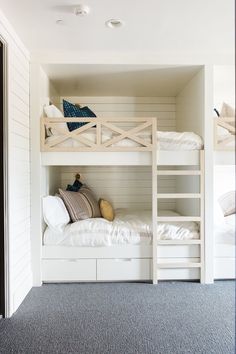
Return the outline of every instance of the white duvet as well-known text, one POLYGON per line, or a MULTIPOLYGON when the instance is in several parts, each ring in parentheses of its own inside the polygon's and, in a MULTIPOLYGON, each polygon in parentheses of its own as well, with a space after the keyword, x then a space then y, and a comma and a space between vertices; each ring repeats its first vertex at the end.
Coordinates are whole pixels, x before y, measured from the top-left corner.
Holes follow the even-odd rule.
MULTIPOLYGON (((202 138, 198 135, 192 132, 181 132, 183 133, 175 132, 171 132, 157 131, 157 150, 199 150, 203 148, 203 143, 202 138)), ((79 147, 85 145, 74 139, 70 138, 61 143, 54 146, 61 147, 79 147)), ((111 146, 133 147, 140 146, 140 144, 127 138, 117 143, 111 146)), ((82 137, 87 139, 93 143, 96 141, 96 137, 95 130, 92 128, 87 131, 80 134, 82 137)), ((149 143, 151 142, 151 137, 150 132, 144 132, 139 134, 138 133, 138 137, 149 143)), ((102 136, 102 143, 110 139, 115 136, 109 131, 104 130, 102 136)), ((53 142, 59 136, 52 136, 46 139, 46 144, 53 142)))
MULTIPOLYGON (((46 230, 44 234, 44 245, 82 246, 88 247, 97 246, 126 245, 151 244, 152 240, 152 220, 150 211, 137 211, 131 212, 124 209, 118 209, 116 212, 116 216, 113 223, 101 218, 88 219, 69 224, 67 225, 62 233, 58 233, 48 228, 46 230)), ((199 227, 197 223, 193 222, 175 222, 173 223, 158 223, 158 237, 161 239, 176 239, 180 240, 187 239, 199 239, 199 227)), ((175 216, 180 214, 169 211, 162 211, 161 215, 170 215, 175 216)))

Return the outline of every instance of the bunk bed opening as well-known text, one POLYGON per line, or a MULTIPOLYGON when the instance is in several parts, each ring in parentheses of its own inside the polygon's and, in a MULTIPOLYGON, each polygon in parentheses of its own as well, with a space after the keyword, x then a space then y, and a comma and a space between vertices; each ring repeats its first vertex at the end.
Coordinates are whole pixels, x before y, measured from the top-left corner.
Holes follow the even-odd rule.
POLYGON ((82 175, 81 179, 95 194, 97 201, 101 196, 111 202, 121 222, 129 220, 140 223, 150 231, 144 243, 96 247, 66 244, 48 243, 50 236, 44 222, 41 223, 42 267, 42 281, 82 281, 151 280, 155 283, 163 279, 200 279, 204 283, 204 140, 204 120, 203 93, 204 79, 203 68, 199 66, 160 67, 140 66, 135 68, 126 66, 78 66, 46 65, 44 67, 53 87, 53 95, 47 99, 63 114, 56 116, 45 115, 45 108, 41 118, 41 198, 47 195, 54 195, 60 188, 65 190, 67 185, 72 182, 76 173, 82 175), (88 107, 97 117, 77 117, 63 115, 65 101, 79 108, 88 107), (177 230, 180 225, 191 237, 176 240, 177 230), (159 237, 161 228, 167 230, 169 224, 172 229, 173 239, 166 237, 159 237), (78 124, 73 131, 69 127, 70 123, 78 124))

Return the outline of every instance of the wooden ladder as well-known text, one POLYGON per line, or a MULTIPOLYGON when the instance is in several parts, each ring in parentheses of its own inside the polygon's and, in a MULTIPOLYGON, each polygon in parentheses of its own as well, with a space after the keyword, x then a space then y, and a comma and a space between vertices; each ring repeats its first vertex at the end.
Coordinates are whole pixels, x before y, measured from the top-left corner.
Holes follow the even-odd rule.
POLYGON ((205 283, 204 254, 204 152, 202 149, 200 152, 199 170, 158 170, 156 165, 154 166, 154 160, 153 163, 152 170, 153 186, 152 184, 153 192, 152 205, 153 213, 152 218, 153 216, 153 284, 157 284, 158 280, 158 269, 195 268, 200 268, 200 282, 205 283), (199 239, 187 240, 162 240, 158 239, 157 230, 157 226, 158 222, 187 222, 189 221, 200 222, 200 235, 199 239), (170 198, 179 198, 200 199, 200 216, 158 216, 157 211, 157 203, 158 199, 167 199, 170 198), (200 188, 199 193, 157 193, 158 176, 165 176, 169 175, 176 176, 199 176, 200 180, 200 188), (199 245, 200 249, 200 262, 158 262, 158 248, 167 245, 199 245))

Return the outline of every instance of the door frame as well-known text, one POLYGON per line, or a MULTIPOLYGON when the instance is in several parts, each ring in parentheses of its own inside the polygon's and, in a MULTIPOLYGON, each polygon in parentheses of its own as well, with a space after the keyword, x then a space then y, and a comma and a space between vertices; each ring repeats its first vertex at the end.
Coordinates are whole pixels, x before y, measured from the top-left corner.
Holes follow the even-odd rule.
POLYGON ((2 295, 4 298, 4 304, 5 310, 3 314, 2 313, 3 317, 8 317, 11 315, 10 300, 10 286, 9 277, 10 273, 9 264, 9 205, 9 190, 8 186, 9 170, 8 158, 9 154, 8 141, 8 86, 8 48, 6 40, 0 35, 0 41, 2 45, 3 51, 3 132, 3 164, 2 168, 3 172, 3 201, 4 223, 4 249, 3 253, 4 257, 4 292, 2 295))

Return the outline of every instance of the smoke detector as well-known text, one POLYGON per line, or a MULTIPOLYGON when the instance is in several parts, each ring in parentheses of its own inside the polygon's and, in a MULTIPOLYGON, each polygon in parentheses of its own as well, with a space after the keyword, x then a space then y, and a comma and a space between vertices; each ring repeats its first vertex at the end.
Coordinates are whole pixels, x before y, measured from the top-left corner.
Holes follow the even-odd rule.
POLYGON ((88 6, 81 4, 77 6, 76 6, 74 10, 75 15, 78 16, 85 16, 89 14, 90 10, 90 8, 88 6))
POLYGON ((124 22, 122 20, 118 19, 109 19, 109 20, 105 22, 105 25, 110 28, 118 28, 123 26, 124 24, 124 22))

